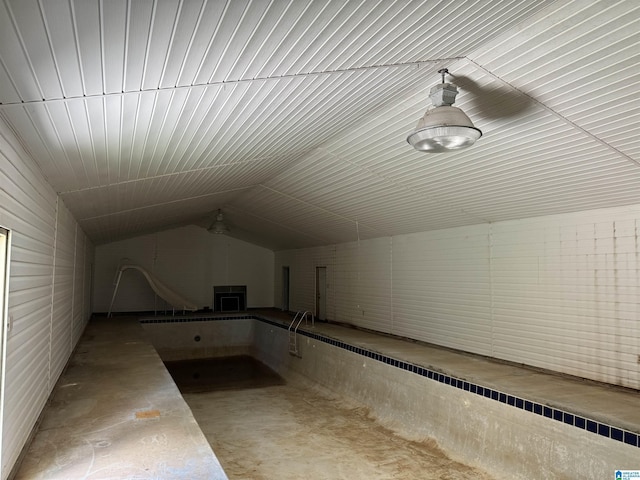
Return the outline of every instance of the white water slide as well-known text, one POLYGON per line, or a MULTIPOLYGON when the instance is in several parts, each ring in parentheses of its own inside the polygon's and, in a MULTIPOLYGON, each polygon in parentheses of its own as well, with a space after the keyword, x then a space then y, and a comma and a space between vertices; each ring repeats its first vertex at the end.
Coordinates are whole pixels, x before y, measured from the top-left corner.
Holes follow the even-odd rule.
POLYGON ((142 273, 150 286, 157 295, 163 299, 170 305, 176 309, 188 311, 195 311, 199 309, 196 305, 162 282, 155 276, 139 265, 128 263, 122 263, 119 267, 117 273, 117 278, 115 282, 113 295, 109 309, 108 316, 111 316, 111 312, 116 296, 121 278, 124 271, 130 269, 136 270, 142 273))

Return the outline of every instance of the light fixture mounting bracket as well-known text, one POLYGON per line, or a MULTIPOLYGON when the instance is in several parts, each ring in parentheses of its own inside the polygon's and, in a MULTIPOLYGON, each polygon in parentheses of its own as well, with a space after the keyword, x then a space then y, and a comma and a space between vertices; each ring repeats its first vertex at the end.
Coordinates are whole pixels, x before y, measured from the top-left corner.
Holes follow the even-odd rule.
POLYGON ((443 68, 439 70, 438 69, 438 74, 439 72, 442 76, 442 82, 444 85, 445 81, 445 75, 449 73, 448 69, 447 68, 443 68))

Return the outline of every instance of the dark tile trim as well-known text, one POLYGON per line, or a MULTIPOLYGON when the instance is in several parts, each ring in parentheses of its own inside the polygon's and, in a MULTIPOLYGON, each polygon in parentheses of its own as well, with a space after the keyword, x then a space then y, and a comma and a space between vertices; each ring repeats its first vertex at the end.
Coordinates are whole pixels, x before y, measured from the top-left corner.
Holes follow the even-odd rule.
POLYGON ((142 324, 150 324, 173 323, 203 322, 228 320, 247 319, 259 319, 254 315, 236 315, 234 316, 204 316, 182 317, 178 317, 176 316, 143 318, 138 321, 142 324))
MULTIPOLYGON (((521 398, 442 373, 379 353, 306 330, 298 330, 298 334, 372 359, 446 385, 456 388, 538 415, 617 441, 640 448, 640 434, 615 427, 549 406, 521 398)), ((256 315, 241 315, 230 316, 156 317, 140 319, 141 324, 175 323, 248 319, 254 319, 284 329, 289 329, 286 324, 256 315)))

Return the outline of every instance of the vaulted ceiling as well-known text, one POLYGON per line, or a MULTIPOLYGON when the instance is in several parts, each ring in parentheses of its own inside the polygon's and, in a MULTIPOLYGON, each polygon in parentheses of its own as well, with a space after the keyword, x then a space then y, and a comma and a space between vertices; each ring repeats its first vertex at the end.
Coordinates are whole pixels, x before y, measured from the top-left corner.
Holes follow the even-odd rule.
POLYGON ((221 208, 232 236, 274 249, 294 248, 640 202, 640 2, 632 0, 424 0, 420 1, 356 0, 6 0, 0 3, 0 117, 7 123, 90 238, 98 244, 191 223, 208 226, 221 208), (475 146, 446 155, 417 153, 405 140, 429 105, 428 90, 441 80, 437 70, 447 66, 460 90, 456 103, 484 133, 475 146))

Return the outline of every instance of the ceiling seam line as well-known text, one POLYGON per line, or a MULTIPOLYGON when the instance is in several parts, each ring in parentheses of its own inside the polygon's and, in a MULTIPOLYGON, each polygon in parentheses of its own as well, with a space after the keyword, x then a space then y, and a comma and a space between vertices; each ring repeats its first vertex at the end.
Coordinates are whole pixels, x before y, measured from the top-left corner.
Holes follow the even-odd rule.
POLYGON ((586 135, 636 166, 640 166, 640 161, 636 161, 628 155, 613 146, 566 117, 552 108, 503 79, 468 57, 464 57, 477 68, 479 69, 496 80, 513 89, 530 100, 568 125, 586 135))
POLYGON ((156 207, 175 204, 191 200, 204 198, 227 193, 251 189, 258 185, 248 185, 250 186, 218 191, 211 193, 193 196, 187 198, 183 198, 166 202, 157 203, 150 205, 143 206, 129 209, 121 210, 100 215, 78 219, 78 221, 85 221, 94 220, 111 216, 116 215, 124 214, 156 207))
POLYGON ((62 98, 44 99, 14 102, 0 103, 0 108, 7 106, 45 104, 51 103, 85 99, 111 97, 120 97, 128 95, 138 95, 144 93, 171 91, 187 89, 214 87, 244 83, 248 83, 273 80, 283 80, 295 78, 303 78, 311 76, 329 75, 381 69, 388 68, 419 68, 426 65, 437 64, 443 62, 451 62, 465 59, 467 57, 453 57, 438 59, 365 66, 331 70, 317 71, 271 76, 219 81, 181 86, 162 87, 119 92, 101 93, 97 94, 70 96, 62 98))
POLYGON ((60 195, 67 195, 103 189, 117 186, 146 181, 160 179, 173 176, 185 175, 193 173, 198 173, 224 167, 249 164, 266 160, 270 160, 275 157, 263 157, 252 160, 220 164, 212 166, 164 174, 152 176, 136 179, 126 180, 119 182, 73 190, 57 192, 60 195))

